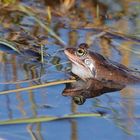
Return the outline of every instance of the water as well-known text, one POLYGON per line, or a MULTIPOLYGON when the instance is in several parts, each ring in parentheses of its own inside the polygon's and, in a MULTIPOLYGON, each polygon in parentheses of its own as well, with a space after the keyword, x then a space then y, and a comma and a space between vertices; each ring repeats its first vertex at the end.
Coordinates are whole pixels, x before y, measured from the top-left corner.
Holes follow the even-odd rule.
MULTIPOLYGON (((67 114, 80 113, 104 112, 106 116, 100 117, 88 117, 73 119, 65 119, 54 121, 31 124, 24 124, 2 125, 0 127, 0 139, 5 140, 53 140, 57 139, 66 140, 91 140, 95 139, 102 140, 106 140, 110 139, 115 140, 121 140, 125 139, 130 140, 136 140, 140 139, 139 130, 140 132, 140 112, 139 110, 140 106, 139 102, 140 100, 139 85, 130 86, 119 92, 108 93, 93 99, 88 99, 84 105, 78 106, 72 102, 71 98, 62 96, 62 93, 65 87, 65 84, 37 89, 2 95, 0 95, 0 121, 18 119, 46 116, 55 116, 62 117, 67 114)), ((68 79, 70 76, 67 70, 70 66, 69 64, 65 64, 68 60, 63 52, 63 47, 52 37, 48 37, 47 41, 50 43, 45 44, 46 52, 51 55, 45 58, 45 64, 42 66, 40 62, 31 60, 20 55, 5 52, 4 50, 0 51, 0 91, 9 90, 27 87, 55 80, 68 79), (57 62, 62 65, 55 66, 53 61, 57 62)), ((136 68, 140 70, 139 60, 140 60, 139 54, 140 50, 139 46, 139 42, 135 42, 113 36, 110 45, 107 41, 111 41, 105 38, 95 38, 94 41, 92 35, 98 34, 98 31, 91 29, 72 29, 58 26, 62 22, 63 24, 63 19, 67 20, 67 17, 62 18, 54 17, 54 23, 52 23, 52 29, 59 34, 60 37, 70 46, 77 46, 81 43, 86 42, 90 45, 90 49, 100 53, 109 58, 125 65, 131 68, 136 68)), ((134 26, 135 20, 128 20, 129 12, 119 24, 116 28, 122 25, 126 26, 125 32, 134 34, 139 32, 137 31, 138 26, 134 26)), ((114 26, 114 21, 116 22, 115 18, 104 21, 110 26, 114 26)), ((108 8, 113 12, 112 8, 108 8)), ((31 3, 26 2, 27 5, 31 3)), ((6 35, 5 31, 3 31, 6 35)))

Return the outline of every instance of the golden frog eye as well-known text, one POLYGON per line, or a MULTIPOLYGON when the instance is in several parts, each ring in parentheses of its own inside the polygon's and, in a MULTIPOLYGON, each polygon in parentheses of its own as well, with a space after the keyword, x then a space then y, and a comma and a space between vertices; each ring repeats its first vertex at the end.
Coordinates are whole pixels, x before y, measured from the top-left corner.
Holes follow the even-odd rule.
POLYGON ((75 103, 79 105, 85 104, 83 103, 87 100, 81 95, 73 97, 74 104, 75 103))
POLYGON ((77 56, 84 56, 86 54, 86 50, 82 48, 79 48, 79 50, 78 48, 76 52, 77 56))

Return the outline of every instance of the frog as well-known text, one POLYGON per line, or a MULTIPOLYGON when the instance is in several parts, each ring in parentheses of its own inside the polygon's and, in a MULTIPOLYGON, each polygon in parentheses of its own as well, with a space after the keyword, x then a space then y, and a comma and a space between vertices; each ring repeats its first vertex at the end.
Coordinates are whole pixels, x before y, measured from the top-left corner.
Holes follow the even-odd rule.
POLYGON ((140 76, 137 75, 135 71, 130 69, 124 65, 109 59, 98 53, 89 49, 89 45, 85 43, 81 43, 78 48, 70 47, 66 48, 64 51, 65 54, 70 61, 72 66, 71 69, 72 74, 78 77, 76 82, 74 83, 66 84, 66 88, 64 90, 62 94, 64 96, 71 96, 76 104, 81 105, 89 98, 93 98, 97 96, 99 96, 105 93, 113 92, 122 90, 125 87, 130 84, 139 83, 140 81, 140 76))

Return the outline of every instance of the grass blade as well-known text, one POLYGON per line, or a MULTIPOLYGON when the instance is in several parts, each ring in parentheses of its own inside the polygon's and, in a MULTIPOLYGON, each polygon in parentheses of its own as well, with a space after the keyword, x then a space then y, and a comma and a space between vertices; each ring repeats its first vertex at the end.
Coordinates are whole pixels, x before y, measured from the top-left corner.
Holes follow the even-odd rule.
POLYGON ((0 125, 4 125, 17 124, 30 123, 34 123, 47 122, 59 120, 68 119, 84 118, 87 117, 102 117, 104 116, 99 113, 79 113, 77 114, 69 114, 61 117, 53 116, 46 116, 34 118, 28 118, 20 119, 8 120, 4 121, 0 121, 0 125))
POLYGON ((29 90, 38 89, 36 88, 41 88, 49 86, 54 86, 55 85, 69 83, 76 82, 76 80, 62 80, 60 81, 56 81, 50 82, 43 84, 33 86, 22 88, 17 89, 13 90, 2 91, 1 90, 0 95, 2 94, 6 94, 11 93, 24 91, 29 90))
POLYGON ((15 44, 11 42, 4 39, 0 39, 0 45, 6 46, 8 50, 8 48, 9 48, 16 52, 17 53, 21 54, 21 52, 17 49, 15 44))
POLYGON ((46 25, 41 21, 30 11, 29 7, 22 5, 17 6, 19 7, 19 9, 30 16, 34 17, 34 20, 43 28, 49 33, 50 33, 50 35, 57 39, 59 41, 64 45, 66 45, 66 44, 54 31, 50 28, 46 26, 48 25, 46 25))

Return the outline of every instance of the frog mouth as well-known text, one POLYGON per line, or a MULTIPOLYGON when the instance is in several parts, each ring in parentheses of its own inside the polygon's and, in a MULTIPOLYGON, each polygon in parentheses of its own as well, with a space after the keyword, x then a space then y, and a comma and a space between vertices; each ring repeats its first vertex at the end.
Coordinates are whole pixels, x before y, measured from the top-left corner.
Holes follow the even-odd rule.
POLYGON ((85 66, 82 61, 81 61, 77 58, 75 57, 77 56, 74 56, 66 50, 64 52, 68 58, 71 62, 77 65, 81 65, 81 66, 85 67, 85 66))

